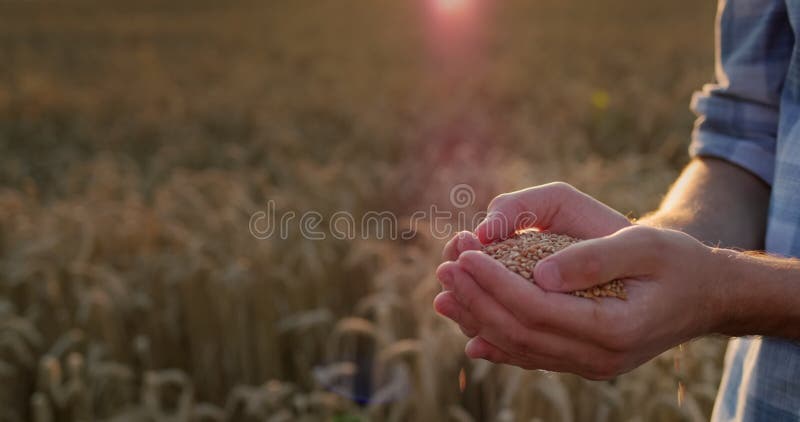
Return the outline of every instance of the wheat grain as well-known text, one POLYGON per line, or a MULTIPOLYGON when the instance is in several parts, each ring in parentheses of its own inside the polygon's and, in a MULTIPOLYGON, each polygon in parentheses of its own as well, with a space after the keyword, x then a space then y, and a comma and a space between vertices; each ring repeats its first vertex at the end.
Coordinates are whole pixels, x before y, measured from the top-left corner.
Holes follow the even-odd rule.
MULTIPOLYGON (((581 241, 571 236, 528 230, 517 233, 508 239, 485 246, 482 250, 500 262, 510 270, 535 283, 533 275, 535 265, 541 260, 562 249, 581 241)), ((607 283, 587 289, 570 292, 576 296, 588 298, 615 297, 625 300, 628 295, 621 280, 614 280, 607 283)))

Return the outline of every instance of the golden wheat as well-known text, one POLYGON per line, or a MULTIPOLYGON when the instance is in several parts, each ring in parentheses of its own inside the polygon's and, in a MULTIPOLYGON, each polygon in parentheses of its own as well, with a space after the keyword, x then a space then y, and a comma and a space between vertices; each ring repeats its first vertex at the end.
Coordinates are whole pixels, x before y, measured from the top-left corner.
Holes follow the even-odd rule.
POLYGON ((165 2, 144 7, 114 0, 74 7, 56 2, 1 2, 0 10, 0 228, 0 420, 46 422, 84 420, 310 421, 327 420, 570 420, 662 420, 688 416, 661 403, 674 400, 678 380, 686 384, 684 407, 695 401, 707 416, 719 381, 723 340, 711 339, 690 344, 680 372, 673 367, 671 352, 602 387, 565 374, 541 374, 466 359, 463 336, 430 310, 437 288, 433 273, 442 244, 433 222, 420 221, 415 239, 306 240, 296 233, 261 241, 247 231, 248 217, 273 198, 280 212, 314 210, 326 216, 344 210, 358 216, 370 210, 392 210, 404 221, 444 200, 453 184, 468 183, 476 189, 475 204, 460 211, 475 214, 497 193, 564 179, 625 212, 641 213, 655 206, 683 159, 693 117, 686 111, 689 94, 711 74, 713 5, 685 0, 669 3, 604 0, 596 3, 508 0, 492 14, 486 43, 475 42, 475 62, 449 66, 430 55, 416 2, 370 2, 354 0, 271 2, 165 2))

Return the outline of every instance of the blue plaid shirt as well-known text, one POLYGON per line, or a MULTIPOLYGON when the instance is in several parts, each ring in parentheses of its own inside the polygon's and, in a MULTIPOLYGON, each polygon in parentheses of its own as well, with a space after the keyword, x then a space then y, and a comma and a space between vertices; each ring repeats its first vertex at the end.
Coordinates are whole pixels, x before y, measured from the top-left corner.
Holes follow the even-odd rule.
MULTIPOLYGON (((779 255, 800 257, 800 52, 795 41, 800 35, 800 0, 720 0, 717 19, 716 83, 705 86, 692 100, 692 109, 699 115, 689 152, 695 156, 710 156, 725 159, 747 169, 772 186, 765 246, 768 252, 779 255)), ((730 340, 725 360, 725 370, 712 417, 713 421, 800 421, 800 344, 779 338, 751 337, 730 340)))

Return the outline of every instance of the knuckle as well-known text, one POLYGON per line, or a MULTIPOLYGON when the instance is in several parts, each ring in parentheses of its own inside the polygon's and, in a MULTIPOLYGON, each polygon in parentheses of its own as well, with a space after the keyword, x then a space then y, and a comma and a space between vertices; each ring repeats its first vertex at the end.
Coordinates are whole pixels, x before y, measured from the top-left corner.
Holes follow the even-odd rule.
POLYGON ((663 245, 665 239, 664 238, 662 231, 656 228, 642 225, 635 225, 626 229, 629 236, 634 237, 641 242, 655 248, 663 245))
POLYGON ((489 214, 494 222, 493 230, 499 231, 498 235, 505 235, 507 231, 512 230, 517 217, 524 209, 519 195, 516 191, 511 193, 506 193, 496 196, 490 203, 488 208, 489 214))
POLYGON ((652 227, 638 224, 636 224, 623 229, 622 232, 623 232, 630 236, 641 237, 647 237, 653 231, 658 229, 652 227))
POLYGON ((707 247, 702 243, 687 233, 675 230, 664 230, 663 236, 666 242, 676 246, 681 251, 690 251, 694 254, 699 252, 707 247))
POLYGON ((652 227, 637 225, 624 229, 628 231, 625 234, 632 245, 637 245, 645 250, 650 265, 657 267, 663 260, 662 258, 668 254, 671 244, 670 235, 664 230, 652 227))
POLYGON ((668 248, 669 244, 667 237, 657 229, 652 229, 645 234, 645 239, 646 243, 652 248, 652 250, 658 254, 660 254, 668 248))
POLYGON ((543 186, 557 194, 566 195, 570 195, 574 194, 579 191, 574 187, 568 183, 561 181, 556 181, 543 186))
POLYGON ((551 188, 551 189, 563 191, 575 191, 576 189, 570 184, 566 182, 562 181, 554 181, 544 186, 547 186, 551 188))

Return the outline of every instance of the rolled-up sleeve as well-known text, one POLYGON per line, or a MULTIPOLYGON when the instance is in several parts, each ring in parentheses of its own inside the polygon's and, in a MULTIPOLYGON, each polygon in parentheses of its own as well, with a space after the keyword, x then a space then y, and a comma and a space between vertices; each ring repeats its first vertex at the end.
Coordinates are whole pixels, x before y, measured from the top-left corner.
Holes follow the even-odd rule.
POLYGON ((703 156, 720 158, 741 166, 772 185, 775 163, 776 143, 780 110, 781 93, 794 46, 794 38, 783 0, 720 0, 717 14, 715 83, 704 86, 702 90, 694 94, 691 105, 692 111, 698 116, 693 133, 689 151, 692 156, 703 156))

